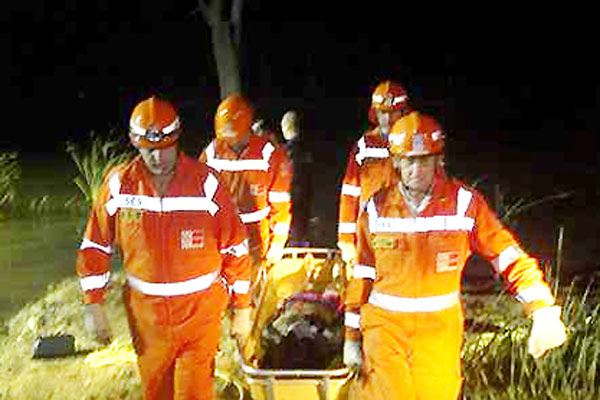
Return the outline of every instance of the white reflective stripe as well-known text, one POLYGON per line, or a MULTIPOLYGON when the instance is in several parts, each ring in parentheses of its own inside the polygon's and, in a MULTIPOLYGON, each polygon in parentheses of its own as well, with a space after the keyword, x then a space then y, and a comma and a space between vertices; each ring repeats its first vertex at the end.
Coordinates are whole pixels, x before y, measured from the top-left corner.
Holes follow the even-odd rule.
POLYGON ((160 211, 166 212, 177 211, 207 211, 213 216, 219 209, 218 205, 208 198, 202 197, 173 197, 171 198, 166 198, 162 199, 162 207, 160 211))
POLYGON ((169 197, 161 198, 152 196, 123 194, 119 193, 121 184, 116 173, 109 182, 109 186, 112 198, 107 202, 105 206, 110 216, 113 216, 119 208, 124 208, 146 210, 156 212, 189 211, 208 211, 212 216, 218 211, 219 207, 212 199, 218 187, 218 181, 212 174, 208 174, 204 184, 205 197, 195 196, 169 197))
POLYGON ((348 327, 356 329, 360 329, 360 315, 356 313, 350 312, 345 312, 344 317, 344 325, 348 327))
POLYGON ((456 215, 443 215, 428 217, 404 218, 385 217, 379 218, 373 199, 368 202, 366 207, 369 217, 369 226, 371 233, 410 233, 440 231, 472 231, 474 224, 474 219, 465 216, 472 197, 472 193, 462 188, 458 191, 456 215))
POLYGON ((459 303, 459 295, 458 291, 453 292, 445 295, 428 297, 400 297, 372 291, 368 301, 371 304, 390 311, 403 312, 433 312, 443 310, 451 307, 459 303))
POLYGON ((523 303, 527 303, 538 300, 547 301, 551 303, 555 300, 551 293, 549 288, 545 285, 539 284, 520 291, 515 296, 517 300, 523 303))
POLYGON ((358 186, 351 185, 347 184, 342 184, 341 194, 350 196, 355 197, 359 197, 361 193, 361 188, 358 186))
POLYGON ((231 255, 235 257, 240 257, 249 253, 248 246, 248 239, 246 239, 240 243, 236 245, 233 245, 224 249, 220 250, 220 253, 226 255, 231 255))
POLYGON ((505 249, 491 262, 496 272, 501 273, 509 266, 517 260, 521 255, 520 249, 515 246, 510 246, 505 249))
POLYGON ((178 116, 171 124, 164 128, 162 130, 163 133, 168 135, 180 127, 180 121, 178 116))
POLYGON ((270 207, 266 207, 264 208, 254 212, 239 214, 239 216, 243 223, 247 223, 258 222, 265 218, 269 215, 270 211, 270 207))
POLYGON ((408 97, 406 95, 396 96, 395 97, 387 96, 385 97, 379 94, 373 94, 372 97, 372 102, 376 104, 382 104, 385 100, 389 99, 389 101, 392 105, 396 105, 399 103, 405 102, 406 101, 408 97))
POLYGON ((91 275, 86 277, 80 278, 80 285, 83 291, 87 291, 91 290, 98 289, 105 287, 108 283, 110 279, 110 272, 107 272, 101 275, 91 275))
POLYGON ((90 240, 86 238, 83 238, 83 239, 80 246, 80 250, 90 249, 91 248, 100 250, 107 254, 112 254, 112 248, 110 245, 106 246, 101 245, 90 240))
POLYGON ((219 271, 214 271, 214 272, 181 282, 163 283, 156 283, 146 282, 130 275, 126 276, 130 286, 144 294, 158 296, 175 296, 188 294, 204 290, 210 287, 219 275, 219 271))
POLYGON ((250 159, 234 160, 218 158, 216 157, 214 147, 214 142, 211 142, 204 152, 207 158, 206 164, 218 171, 239 171, 258 170, 267 171, 269 168, 269 160, 275 148, 271 143, 266 143, 261 152, 263 159, 250 159))
POLYGON ((291 199, 290 194, 287 192, 282 192, 270 191, 268 194, 268 201, 271 203, 282 203, 289 202, 291 199))
POLYGON ((233 283, 232 287, 232 291, 237 294, 248 294, 249 292, 250 285, 250 281, 244 281, 238 280, 233 283))
POLYGON ((289 224, 285 223, 276 223, 273 228, 273 234, 276 235, 284 235, 289 233, 289 228, 290 228, 289 224))
POLYGON ((389 157, 389 151, 387 148, 371 147, 367 147, 363 136, 359 139, 358 143, 358 150, 359 150, 355 156, 356 161, 360 165, 362 165, 363 160, 367 158, 374 158, 383 159, 389 157))
POLYGON ((463 217, 452 215, 450 216, 438 216, 428 217, 406 218, 374 218, 374 221, 370 221, 370 227, 371 233, 409 233, 439 231, 457 231, 462 230, 467 231, 471 231, 474 225, 474 219, 467 217, 463 217))
POLYGON ((356 266, 355 264, 353 271, 353 275, 355 279, 360 279, 365 278, 375 280, 376 276, 376 271, 374 267, 366 265, 358 264, 356 266))
POLYGON ((338 233, 347 234, 357 233, 356 232, 356 223, 342 222, 341 221, 338 225, 338 233))
POLYGON ((456 215, 460 217, 464 217, 465 216, 472 197, 472 193, 464 188, 460 188, 457 195, 457 206, 456 215))

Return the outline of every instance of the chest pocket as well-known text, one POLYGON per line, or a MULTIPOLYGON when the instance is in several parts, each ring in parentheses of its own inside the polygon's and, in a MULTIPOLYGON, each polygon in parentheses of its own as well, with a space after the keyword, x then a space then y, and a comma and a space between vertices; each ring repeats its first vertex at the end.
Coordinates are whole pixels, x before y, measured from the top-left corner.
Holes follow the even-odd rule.
POLYGON ((435 273, 439 273, 452 272, 458 270, 463 266, 466 259, 468 239, 468 235, 463 232, 431 232, 427 238, 427 245, 428 249, 427 254, 431 257, 430 261, 435 273))

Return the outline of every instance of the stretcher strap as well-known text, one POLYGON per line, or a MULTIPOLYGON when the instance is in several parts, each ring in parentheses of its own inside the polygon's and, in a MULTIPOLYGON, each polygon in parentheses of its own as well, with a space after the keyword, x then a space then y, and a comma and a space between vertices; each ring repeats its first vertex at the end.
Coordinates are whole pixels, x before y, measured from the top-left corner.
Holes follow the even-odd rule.
POLYGON ((219 271, 214 271, 214 272, 188 280, 179 282, 161 283, 153 283, 143 281, 133 276, 129 275, 127 277, 128 282, 131 287, 146 295, 163 296, 172 296, 183 295, 201 291, 209 288, 219 275, 219 271))
POLYGON ((371 304, 389 311, 404 312, 431 312, 440 311, 452 307, 459 303, 459 293, 457 291, 444 295, 428 297, 400 297, 372 291, 368 301, 371 304))

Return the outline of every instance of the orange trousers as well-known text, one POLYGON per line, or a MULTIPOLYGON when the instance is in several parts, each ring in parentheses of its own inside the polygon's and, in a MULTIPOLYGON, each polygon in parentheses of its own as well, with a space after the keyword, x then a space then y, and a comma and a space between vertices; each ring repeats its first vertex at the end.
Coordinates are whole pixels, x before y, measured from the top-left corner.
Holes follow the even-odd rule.
POLYGON ((366 303, 361 310, 364 365, 364 376, 354 389, 356 398, 368 400, 377 399, 396 400, 456 400, 460 394, 462 384, 461 363, 460 359, 463 333, 463 320, 461 304, 446 310, 430 313, 407 313, 391 312, 366 303))
POLYGON ((133 343, 136 350, 145 400, 166 399, 190 400, 195 399, 211 400, 215 398, 213 378, 214 374, 214 361, 221 333, 221 322, 224 317, 228 299, 227 292, 221 283, 215 282, 212 286, 204 291, 186 295, 167 297, 145 295, 128 287, 123 291, 133 343))

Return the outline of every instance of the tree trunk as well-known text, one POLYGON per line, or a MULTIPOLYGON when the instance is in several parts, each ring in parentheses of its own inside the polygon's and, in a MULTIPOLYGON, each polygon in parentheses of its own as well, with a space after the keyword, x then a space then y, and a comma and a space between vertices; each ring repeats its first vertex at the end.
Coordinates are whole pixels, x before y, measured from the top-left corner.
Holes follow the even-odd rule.
POLYGON ((242 89, 241 84, 241 77, 238 56, 239 41, 241 37, 241 11, 244 0, 233 0, 231 4, 230 20, 223 17, 224 0, 212 0, 208 2, 205 0, 198 0, 199 9, 202 11, 203 16, 211 31, 211 38, 214 58, 218 74, 221 98, 233 93, 241 93, 242 89))

